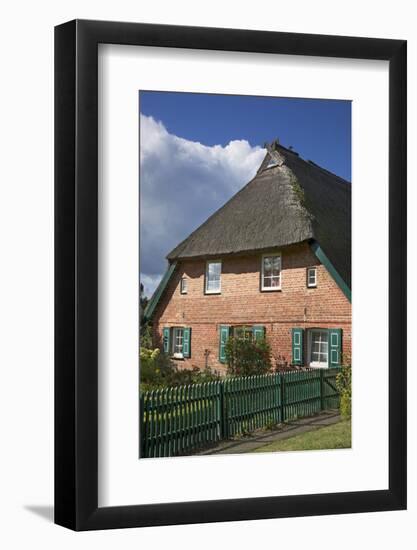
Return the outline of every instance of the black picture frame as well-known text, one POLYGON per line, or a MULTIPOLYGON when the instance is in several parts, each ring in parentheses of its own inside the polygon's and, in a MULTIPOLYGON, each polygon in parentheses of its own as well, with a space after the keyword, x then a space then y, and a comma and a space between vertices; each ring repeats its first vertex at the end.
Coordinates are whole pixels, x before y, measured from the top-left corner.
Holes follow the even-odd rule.
POLYGON ((55 27, 55 402, 55 523, 76 530, 86 530, 287 517, 406 509, 406 41, 212 28, 205 28, 97 21, 75 20, 55 27), (98 201, 98 45, 103 43, 314 56, 382 60, 389 60, 389 341, 397 344, 389 348, 389 488, 385 490, 269 497, 111 507, 98 507, 98 353, 97 346, 98 324, 98 201))

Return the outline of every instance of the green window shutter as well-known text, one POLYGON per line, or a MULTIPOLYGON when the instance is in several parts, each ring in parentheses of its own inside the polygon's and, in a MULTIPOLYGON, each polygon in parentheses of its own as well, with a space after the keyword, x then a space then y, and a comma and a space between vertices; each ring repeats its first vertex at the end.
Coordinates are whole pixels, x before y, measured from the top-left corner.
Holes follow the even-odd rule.
POLYGON ((184 328, 183 331, 183 357, 188 359, 191 355, 191 328, 184 328))
POLYGON ((304 365, 304 329, 300 328, 292 328, 292 364, 295 365, 300 365, 300 366, 304 365))
POLYGON ((226 344, 228 340, 229 336, 230 327, 226 325, 220 325, 219 330, 219 360, 222 364, 226 362, 226 344))
POLYGON ((329 367, 339 367, 341 364, 342 342, 342 329, 329 329, 329 367))
POLYGON ((261 340, 265 338, 265 327, 260 325, 254 325, 252 328, 254 341, 255 340, 261 340))
POLYGON ((170 348, 170 329, 166 327, 164 328, 163 329, 163 349, 164 353, 169 354, 170 348))

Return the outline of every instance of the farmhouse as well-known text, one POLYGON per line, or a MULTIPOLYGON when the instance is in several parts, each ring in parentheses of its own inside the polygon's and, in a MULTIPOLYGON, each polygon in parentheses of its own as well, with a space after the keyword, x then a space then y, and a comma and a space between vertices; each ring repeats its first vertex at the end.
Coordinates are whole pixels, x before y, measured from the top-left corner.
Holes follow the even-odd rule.
POLYGON ((230 335, 240 338, 267 338, 274 358, 292 365, 326 368, 340 366, 343 356, 351 355, 351 184, 310 161, 304 160, 294 151, 275 142, 267 147, 267 153, 254 178, 208 219, 167 255, 168 269, 146 308, 145 317, 152 320, 154 343, 159 346, 183 367, 210 367, 221 372, 226 370, 225 344, 230 335))

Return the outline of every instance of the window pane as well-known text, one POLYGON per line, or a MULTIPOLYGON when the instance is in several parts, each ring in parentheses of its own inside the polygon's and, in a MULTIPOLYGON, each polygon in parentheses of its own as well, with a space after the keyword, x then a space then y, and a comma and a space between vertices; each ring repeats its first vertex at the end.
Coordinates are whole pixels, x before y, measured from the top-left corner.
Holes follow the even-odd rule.
POLYGON ((183 343, 183 329, 174 329, 174 353, 176 354, 180 354, 182 353, 183 343))
POLYGON ((208 280, 207 283, 207 290, 212 291, 216 291, 220 289, 220 280, 208 280))
POLYGON ((264 257, 263 262, 263 269, 264 275, 268 276, 273 275, 279 275, 280 270, 281 266, 281 260, 280 256, 272 256, 268 257, 264 257))
POLYGON ((216 276, 220 277, 221 269, 221 263, 219 262, 210 262, 208 265, 208 273, 210 277, 215 276, 216 276))
POLYGON ((271 286, 274 287, 279 287, 280 285, 280 276, 274 276, 276 277, 272 277, 272 282, 271 286))
POLYGON ((271 258, 267 257, 265 257, 264 260, 264 269, 263 267, 264 276, 268 276, 272 275, 272 263, 271 258))
POLYGON ((308 272, 308 283, 309 285, 313 285, 316 284, 316 270, 314 269, 309 269, 308 272))
POLYGON ((265 276, 263 280, 263 284, 264 288, 280 287, 280 276, 265 276))
POLYGON ((313 331, 311 334, 311 356, 310 361, 320 363, 327 363, 328 359, 328 335, 327 331, 322 330, 320 331, 313 331))
POLYGON ((272 258, 272 274, 275 275, 279 275, 280 271, 280 257, 278 256, 272 258))
POLYGON ((206 285, 206 290, 212 292, 216 291, 220 291, 221 267, 221 262, 210 262, 207 264, 206 285))
POLYGON ((275 288, 280 287, 280 280, 281 260, 280 256, 268 256, 263 258, 263 277, 262 284, 263 288, 275 288))

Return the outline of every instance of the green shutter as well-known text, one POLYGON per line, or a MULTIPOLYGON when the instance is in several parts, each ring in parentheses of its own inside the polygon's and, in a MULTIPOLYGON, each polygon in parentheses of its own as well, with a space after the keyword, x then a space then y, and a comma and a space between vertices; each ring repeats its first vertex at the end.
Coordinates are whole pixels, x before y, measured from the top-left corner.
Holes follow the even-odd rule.
POLYGON ((304 366, 304 329, 300 328, 292 328, 292 364, 297 365, 304 366))
POLYGON ((342 342, 342 329, 329 329, 329 367, 339 367, 341 364, 342 342))
POLYGON ((183 357, 188 359, 191 355, 191 328, 184 328, 183 331, 183 357))
POLYGON ((169 354, 170 348, 170 329, 166 327, 167 328, 163 328, 163 349, 164 353, 169 354))
POLYGON ((229 335, 230 327, 226 325, 220 325, 219 330, 219 360, 222 364, 226 362, 226 344, 229 337, 229 335))
POLYGON ((265 327, 260 325, 256 325, 252 327, 253 335, 254 340, 261 340, 265 338, 265 327))

